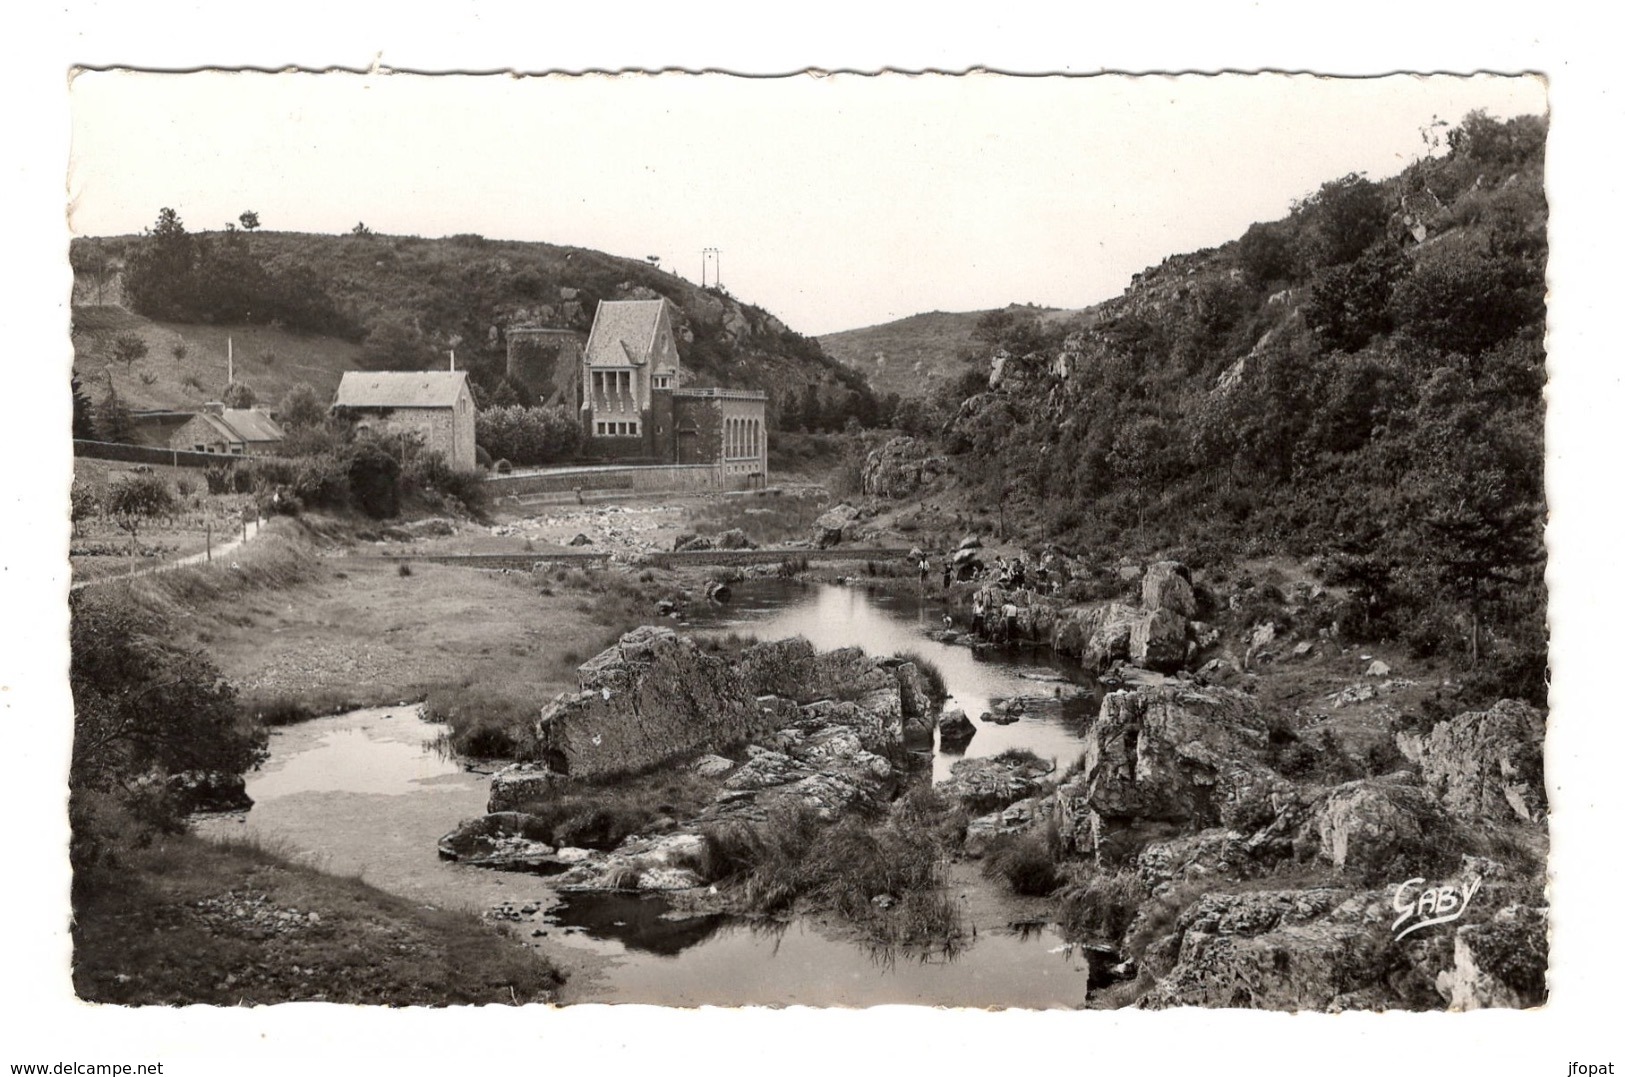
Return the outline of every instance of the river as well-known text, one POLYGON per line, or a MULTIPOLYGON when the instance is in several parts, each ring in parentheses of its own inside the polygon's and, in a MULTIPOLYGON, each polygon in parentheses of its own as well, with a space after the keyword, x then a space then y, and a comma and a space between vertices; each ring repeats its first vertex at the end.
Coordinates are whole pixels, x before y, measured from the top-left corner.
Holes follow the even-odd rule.
MULTIPOLYGON (((660 899, 555 893, 545 877, 467 867, 438 859, 435 841, 462 820, 484 812, 488 781, 429 747, 442 728, 422 721, 415 706, 366 709, 272 731, 270 759, 246 783, 256 806, 246 814, 200 820, 199 830, 216 836, 247 830, 281 850, 333 873, 359 875, 374 886, 430 905, 488 910, 504 907, 524 938, 582 974, 567 995, 572 1000, 691 1005, 862 1005, 894 1003, 984 1007, 1074 1007, 1084 1002, 1088 962, 1051 927, 1011 923, 1011 905, 969 865, 956 865, 950 883, 975 936, 953 954, 914 955, 878 952, 840 937, 835 925, 812 917, 773 927, 716 916, 673 918, 660 899)), ((956 705, 975 719, 1000 700, 1019 695, 1029 700, 1020 720, 1006 726, 981 722, 965 754, 986 755, 1025 746, 1065 767, 1077 756, 1081 723, 1099 702, 1093 695, 1056 701, 1052 673, 1075 676, 1077 671, 1015 655, 989 661, 928 638, 944 611, 915 595, 871 594, 857 587, 752 580, 735 586, 732 603, 695 610, 678 626, 689 632, 746 631, 764 640, 803 634, 821 649, 856 644, 877 655, 911 649, 938 664, 956 705)), ((959 755, 935 751, 934 774, 940 781, 959 755)))

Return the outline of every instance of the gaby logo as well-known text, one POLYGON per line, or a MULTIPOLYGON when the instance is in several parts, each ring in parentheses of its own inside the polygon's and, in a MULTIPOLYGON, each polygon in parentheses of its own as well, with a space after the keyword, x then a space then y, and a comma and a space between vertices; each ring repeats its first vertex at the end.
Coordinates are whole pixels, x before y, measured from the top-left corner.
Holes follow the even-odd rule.
POLYGON ((1476 878, 1465 889, 1450 885, 1429 887, 1425 878, 1412 878, 1398 885, 1393 901, 1393 908, 1399 915, 1392 925, 1395 941, 1421 928, 1451 922, 1462 916, 1483 880, 1476 878))

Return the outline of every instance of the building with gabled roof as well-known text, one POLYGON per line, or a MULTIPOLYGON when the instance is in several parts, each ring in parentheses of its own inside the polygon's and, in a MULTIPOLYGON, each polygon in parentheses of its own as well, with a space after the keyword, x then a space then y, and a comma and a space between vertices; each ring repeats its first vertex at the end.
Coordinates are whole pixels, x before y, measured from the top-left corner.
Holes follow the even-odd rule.
POLYGON ((765 393, 756 390, 680 389, 681 368, 669 304, 663 299, 600 302, 582 355, 581 412, 584 455, 621 461, 639 459, 666 464, 709 464, 719 466, 726 477, 759 483, 766 480, 765 393))
POLYGON ((466 371, 423 371, 383 372, 345 371, 331 409, 333 413, 354 423, 357 429, 369 429, 381 434, 405 434, 419 437, 426 448, 441 453, 455 470, 475 469, 475 407, 466 371))
POLYGON ((284 436, 283 430, 268 412, 257 408, 241 409, 228 409, 218 402, 204 404, 204 410, 191 416, 170 435, 167 446, 172 449, 232 455, 273 455, 280 451, 284 436))

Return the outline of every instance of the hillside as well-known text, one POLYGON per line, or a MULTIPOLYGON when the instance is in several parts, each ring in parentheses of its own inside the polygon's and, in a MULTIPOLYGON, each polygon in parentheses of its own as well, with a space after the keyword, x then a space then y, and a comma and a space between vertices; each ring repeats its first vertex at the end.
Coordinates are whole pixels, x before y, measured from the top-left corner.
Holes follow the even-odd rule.
POLYGON ((1168 555, 1198 567, 1278 554, 1314 560, 1330 582, 1350 585, 1358 596, 1327 629, 1351 639, 1401 639, 1415 657, 1452 657, 1486 681, 1485 691, 1543 701, 1545 675, 1543 429, 1546 209, 1543 185, 1545 121, 1534 116, 1499 122, 1475 114, 1450 133, 1447 153, 1415 162, 1400 175, 1377 183, 1357 175, 1330 180, 1297 204, 1289 218, 1258 224, 1222 247, 1176 255, 1136 276, 1124 294, 1073 319, 989 318, 979 330, 978 383, 967 377, 937 401, 949 422, 941 445, 973 498, 1030 541, 1056 541, 1098 557, 1168 555))
MULTIPOLYGON (((894 393, 905 399, 927 397, 937 392, 963 373, 967 354, 975 347, 974 330, 987 311, 965 312, 932 311, 878 325, 826 334, 816 338, 826 353, 863 374, 879 396, 894 393)), ((1067 317, 1077 312, 1014 305, 1005 309, 1029 311, 1046 321, 1067 317)))
POLYGON ((673 302, 686 385, 795 390, 800 398, 814 385, 833 427, 850 415, 873 421, 873 395, 864 379, 769 313, 715 288, 704 289, 648 264, 580 248, 462 236, 437 239, 360 232, 341 236, 259 231, 191 233, 167 210, 146 236, 86 237, 73 242, 76 370, 93 392, 101 392, 109 368, 120 393, 135 407, 192 407, 224 390, 226 335, 232 336, 240 379, 271 401, 298 380, 328 393, 344 368, 441 368, 451 348, 482 390, 495 395, 503 379, 506 329, 519 324, 589 330, 599 300, 663 296, 673 302), (147 344, 146 354, 128 363, 113 357, 121 333, 133 333, 147 344), (186 351, 178 361, 173 348, 182 342, 186 351))

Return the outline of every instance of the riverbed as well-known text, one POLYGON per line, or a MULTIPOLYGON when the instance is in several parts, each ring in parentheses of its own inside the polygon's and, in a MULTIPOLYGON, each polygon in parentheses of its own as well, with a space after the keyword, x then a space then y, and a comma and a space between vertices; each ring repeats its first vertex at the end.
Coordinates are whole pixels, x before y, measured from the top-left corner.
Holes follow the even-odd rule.
MULTIPOLYGON (((963 1006, 1074 1007, 1084 1003, 1088 962, 1050 926, 1028 922, 1023 905, 977 877, 974 865, 956 865, 949 884, 973 937, 949 953, 882 952, 848 939, 835 921, 809 918, 773 925, 718 916, 682 917, 670 914, 660 899, 612 895, 558 895, 543 876, 468 867, 438 859, 435 841, 460 821, 484 812, 489 778, 438 752, 431 742, 443 729, 422 720, 416 705, 362 710, 272 731, 270 760, 246 784, 256 806, 247 814, 206 819, 198 827, 214 836, 247 830, 288 853, 333 873, 359 875, 374 886, 433 906, 471 908, 510 922, 518 934, 575 974, 566 999, 680 1005, 861 1005, 896 1003, 963 1006)), ((956 705, 976 720, 1002 700, 1023 696, 1025 712, 1008 726, 982 721, 965 754, 989 756, 1009 747, 1027 747, 1065 767, 1076 758, 1082 723, 1098 702, 1091 693, 1056 700, 1054 675, 1076 677, 1076 670, 1014 654, 988 660, 927 638, 944 612, 919 596, 869 594, 857 588, 778 581, 750 581, 735 586, 733 603, 692 610, 678 627, 688 632, 746 631, 764 640, 803 635, 821 649, 855 644, 876 655, 911 649, 939 666, 956 705)), ((934 750, 933 772, 940 781, 959 755, 934 750)))

